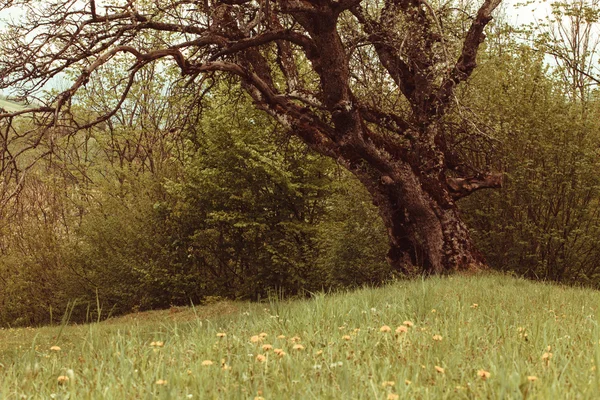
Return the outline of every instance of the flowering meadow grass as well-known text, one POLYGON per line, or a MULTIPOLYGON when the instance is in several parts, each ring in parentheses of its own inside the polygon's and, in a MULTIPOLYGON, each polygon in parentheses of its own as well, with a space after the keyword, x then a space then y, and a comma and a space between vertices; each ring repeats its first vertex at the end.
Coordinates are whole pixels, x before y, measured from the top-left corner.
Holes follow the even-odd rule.
POLYGON ((536 399, 596 398, 600 397, 598 307, 600 303, 600 292, 535 283, 499 275, 483 275, 404 281, 381 288, 326 295, 318 294, 309 300, 288 302, 274 301, 262 303, 221 303, 210 306, 140 314, 89 325, 0 330, 0 399, 375 399, 536 399))

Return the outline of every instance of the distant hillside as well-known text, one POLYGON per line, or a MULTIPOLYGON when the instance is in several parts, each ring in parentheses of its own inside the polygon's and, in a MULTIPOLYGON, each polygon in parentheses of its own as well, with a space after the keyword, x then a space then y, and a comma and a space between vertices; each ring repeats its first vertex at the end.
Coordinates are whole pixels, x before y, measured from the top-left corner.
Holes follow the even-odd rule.
POLYGON ((21 104, 16 103, 7 99, 3 97, 0 97, 0 108, 1 108, 9 112, 21 111, 22 110, 26 109, 27 107, 21 104))

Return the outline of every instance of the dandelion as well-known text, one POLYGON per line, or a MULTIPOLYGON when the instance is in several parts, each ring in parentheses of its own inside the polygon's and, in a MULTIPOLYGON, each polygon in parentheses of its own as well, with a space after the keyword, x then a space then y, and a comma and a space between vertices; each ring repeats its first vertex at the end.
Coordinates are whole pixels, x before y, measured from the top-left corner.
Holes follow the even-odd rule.
POLYGON ((269 344, 264 344, 262 347, 262 348, 264 351, 268 351, 273 349, 273 346, 269 344))
POLYGON ((267 358, 263 355, 260 354, 256 356, 256 361, 259 362, 264 362, 266 359, 267 358))
POLYGON ((437 366, 435 366, 435 369, 438 373, 443 374, 445 373, 445 369, 441 367, 437 366))
POLYGON ((542 356, 542 360, 547 364, 549 363, 551 358, 552 358, 552 353, 548 352, 545 352, 542 356))
POLYGON ((217 337, 222 338, 226 337, 227 335, 227 334, 223 332, 220 332, 216 334, 217 337))
POLYGON ((305 349, 305 347, 303 345, 299 344, 295 344, 293 347, 293 349, 297 351, 301 351, 305 349))
POLYGON ((382 388, 392 387, 396 384, 395 383, 394 381, 386 381, 382 382, 382 388))
POLYGON ((204 366, 211 366, 215 363, 213 361, 209 360, 206 360, 202 361, 201 365, 204 366))
POLYGON ((432 337, 434 341, 442 341, 443 337, 441 335, 437 334, 436 335, 432 335, 434 336, 432 337))
POLYGON ((62 376, 58 376, 57 380, 58 384, 63 385, 63 384, 67 384, 69 380, 69 378, 68 376, 64 376, 60 375, 62 376))
POLYGON ((155 382, 157 386, 158 385, 167 385, 167 380, 160 379, 155 382))
POLYGON ((409 330, 408 329, 406 326, 402 325, 400 326, 398 326, 395 331, 398 334, 405 333, 409 330))
POLYGON ((412 327, 414 326, 413 322, 412 322, 408 320, 407 320, 403 322, 403 326, 404 325, 408 327, 412 327))
POLYGON ((399 399, 399 395, 398 394, 390 393, 389 393, 387 397, 387 400, 397 400, 399 399))
POLYGON ((477 303, 473 303, 470 307, 470 308, 474 309, 478 308, 478 304, 477 303))
POLYGON ((490 372, 483 370, 478 370, 476 374, 484 380, 485 380, 491 376, 490 372))
POLYGON ((292 341, 290 342, 297 343, 301 341, 301 338, 297 336, 292 337, 290 340, 292 341))
POLYGON ((150 346, 153 347, 162 347, 164 346, 164 342, 162 341, 154 341, 150 343, 150 346))
POLYGON ((255 335, 251 337, 250 340, 253 343, 258 343, 262 341, 262 339, 259 335, 255 335))
POLYGON ((283 357, 287 354, 282 350, 284 349, 273 349, 274 353, 280 357, 283 357))
POLYGON ((51 352, 52 351, 57 351, 55 352, 61 351, 61 348, 60 347, 55 345, 55 346, 50 347, 51 352))
POLYGON ((268 334, 264 332, 263 332, 258 335, 261 339, 264 339, 268 337, 268 334))
POLYGON ((386 333, 391 331, 391 328, 389 327, 390 326, 384 325, 380 328, 380 332, 382 332, 386 333))
POLYGON ((534 382, 538 380, 538 377, 536 376, 528 376, 527 379, 529 382, 534 382))
POLYGON ((342 339, 347 341, 351 340, 351 336, 349 335, 345 335, 341 337, 343 338, 342 339))

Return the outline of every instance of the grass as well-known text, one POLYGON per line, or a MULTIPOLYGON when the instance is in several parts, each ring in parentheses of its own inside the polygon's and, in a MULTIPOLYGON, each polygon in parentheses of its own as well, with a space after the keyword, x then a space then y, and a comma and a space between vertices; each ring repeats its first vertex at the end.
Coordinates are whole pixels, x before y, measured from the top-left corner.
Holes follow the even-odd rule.
POLYGON ((332 295, 317 294, 311 300, 290 302, 274 301, 262 304, 222 303, 204 307, 139 314, 91 325, 26 329, 0 330, 0 399, 7 399, 261 399, 506 399, 534 398, 539 399, 597 398, 600 391, 598 309, 600 292, 535 283, 499 275, 440 278, 395 283, 380 289, 367 289, 332 295), (395 333, 398 326, 406 326, 406 332, 395 333), (274 349, 281 349, 285 354, 277 355, 274 349))
POLYGON ((0 97, 0 108, 5 110, 8 112, 12 112, 21 111, 25 109, 26 109, 26 107, 20 104, 15 103, 6 99, 1 96, 0 97))

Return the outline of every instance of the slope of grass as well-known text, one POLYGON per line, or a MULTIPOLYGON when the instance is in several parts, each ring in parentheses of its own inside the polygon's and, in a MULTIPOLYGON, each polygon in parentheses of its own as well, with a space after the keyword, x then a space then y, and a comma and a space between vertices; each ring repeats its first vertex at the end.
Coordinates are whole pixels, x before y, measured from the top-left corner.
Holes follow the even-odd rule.
POLYGON ((461 276, 395 283, 382 289, 367 289, 336 295, 316 295, 312 300, 258 304, 230 303, 125 318, 99 324, 35 329, 0 330, 0 399, 150 399, 368 399, 389 399, 534 398, 541 399, 596 398, 600 390, 600 352, 597 307, 600 303, 600 292, 539 284, 503 276, 485 275, 471 277, 461 276))
POLYGON ((25 109, 26 109, 26 107, 20 104, 7 100, 7 99, 0 96, 0 108, 5 110, 8 112, 12 112, 21 111, 25 109))

